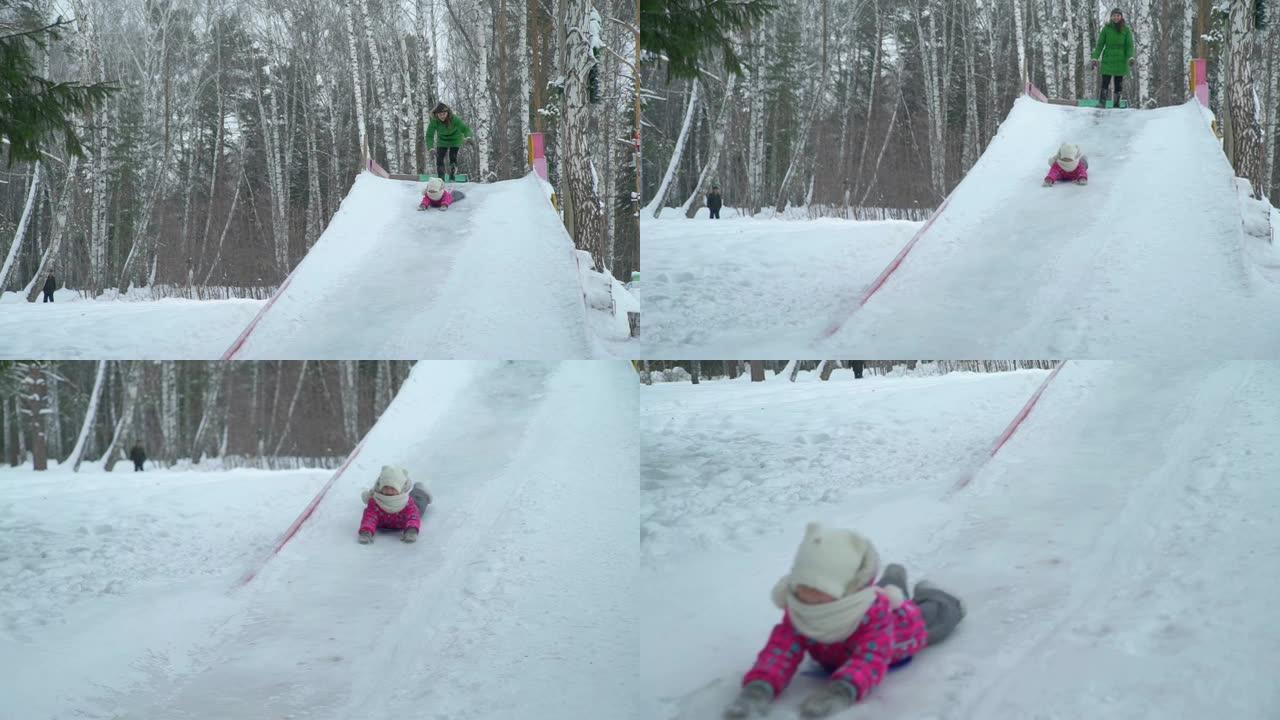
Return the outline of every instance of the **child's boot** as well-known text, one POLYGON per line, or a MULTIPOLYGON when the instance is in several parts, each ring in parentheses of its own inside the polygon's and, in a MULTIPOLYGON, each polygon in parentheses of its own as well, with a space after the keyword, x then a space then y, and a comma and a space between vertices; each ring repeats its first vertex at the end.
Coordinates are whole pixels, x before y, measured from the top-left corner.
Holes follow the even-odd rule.
POLYGON ((426 508, 430 503, 431 499, 429 493, 420 486, 415 484, 409 493, 410 499, 416 504, 420 517, 424 512, 426 508))
POLYGON ((925 621, 928 645, 932 646, 942 642, 951 634, 965 615, 965 608, 959 599, 927 581, 922 581, 916 584, 912 599, 920 609, 925 621))
POLYGON ((896 563, 891 563, 885 569, 878 583, 879 586, 884 587, 894 586, 901 590, 904 599, 909 597, 907 574, 903 566, 896 563))

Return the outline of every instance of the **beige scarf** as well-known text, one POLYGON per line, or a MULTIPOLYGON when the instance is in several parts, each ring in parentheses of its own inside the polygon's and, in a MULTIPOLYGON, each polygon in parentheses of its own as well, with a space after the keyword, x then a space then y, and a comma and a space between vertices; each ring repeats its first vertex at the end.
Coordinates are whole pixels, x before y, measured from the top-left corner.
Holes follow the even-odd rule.
POLYGON ((792 594, 789 575, 779 580, 772 592, 773 601, 778 608, 787 610, 793 624, 800 633, 820 643, 833 643, 845 640, 853 634, 879 593, 887 590, 872 585, 830 603, 816 604, 805 604, 792 594))

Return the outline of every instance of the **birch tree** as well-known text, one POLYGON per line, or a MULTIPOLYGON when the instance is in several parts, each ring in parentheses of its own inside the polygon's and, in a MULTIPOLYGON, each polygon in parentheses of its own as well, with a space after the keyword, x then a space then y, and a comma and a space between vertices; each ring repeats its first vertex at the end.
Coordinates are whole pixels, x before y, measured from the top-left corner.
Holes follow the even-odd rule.
POLYGON ((1252 57, 1255 45, 1255 36, 1253 0, 1230 0, 1229 7, 1228 26, 1226 30, 1227 46, 1226 62, 1228 77, 1226 88, 1230 117, 1228 144, 1237 175, 1249 180, 1255 198, 1264 198, 1263 156, 1264 150, 1257 95, 1252 70, 1252 57))
POLYGON ((75 472, 79 471, 90 433, 94 426, 108 368, 109 361, 99 359, 90 398, 76 443, 65 464, 70 464, 75 472))

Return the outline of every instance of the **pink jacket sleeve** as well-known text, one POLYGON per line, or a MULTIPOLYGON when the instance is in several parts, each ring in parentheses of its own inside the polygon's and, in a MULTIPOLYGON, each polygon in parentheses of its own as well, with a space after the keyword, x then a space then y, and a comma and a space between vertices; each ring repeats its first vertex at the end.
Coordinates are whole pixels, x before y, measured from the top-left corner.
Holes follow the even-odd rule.
POLYGON ((407 514, 405 521, 405 528, 411 527, 420 530, 421 526, 421 520, 419 510, 411 498, 404 509, 407 514))
POLYGON ((858 700, 864 699, 869 691, 883 680, 892 658, 894 637, 892 612, 888 598, 881 594, 868 611, 863 623, 850 639, 852 656, 832 674, 832 680, 842 680, 856 687, 858 700))
POLYGON ((445 190, 442 196, 440 203, 441 207, 448 207, 452 204, 453 200, 453 194, 450 190, 445 190))
POLYGON ((1064 172, 1057 162, 1051 162, 1049 170, 1045 177, 1045 180, 1049 180, 1056 183, 1064 179, 1064 172))
POLYGON ((756 681, 764 681, 771 686, 776 698, 789 685, 803 661, 805 654, 804 644, 789 620, 789 616, 785 614, 783 620, 774 627, 765 646, 758 655, 756 662, 743 678, 743 685, 756 681))
POLYGON ((359 529, 359 533, 368 532, 372 533, 377 531, 377 521, 378 511, 375 501, 371 499, 367 504, 363 514, 359 529))

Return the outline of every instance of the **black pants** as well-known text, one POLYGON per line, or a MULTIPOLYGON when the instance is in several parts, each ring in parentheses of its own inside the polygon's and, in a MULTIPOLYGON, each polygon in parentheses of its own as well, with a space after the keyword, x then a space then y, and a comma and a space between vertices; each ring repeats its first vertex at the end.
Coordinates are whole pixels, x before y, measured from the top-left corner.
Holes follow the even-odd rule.
POLYGON ((709 207, 710 219, 720 219, 720 207, 709 207))
POLYGON ((144 461, 134 460, 135 472, 139 472, 143 471, 144 467, 144 461))
POLYGON ((1108 88, 1109 84, 1114 83, 1115 97, 1115 106, 1119 107, 1123 84, 1124 76, 1114 76, 1101 74, 1099 105, 1105 109, 1108 93, 1108 88))
POLYGON ((855 379, 862 379, 865 365, 865 361, 859 360, 850 361, 850 366, 855 375, 855 379))
POLYGON ((54 292, 50 290, 43 290, 43 302, 48 303, 54 302, 54 292))
POLYGON ((459 147, 436 147, 436 164, 437 174, 442 177, 445 175, 444 168, 445 156, 448 155, 450 167, 450 175, 456 175, 459 147))

